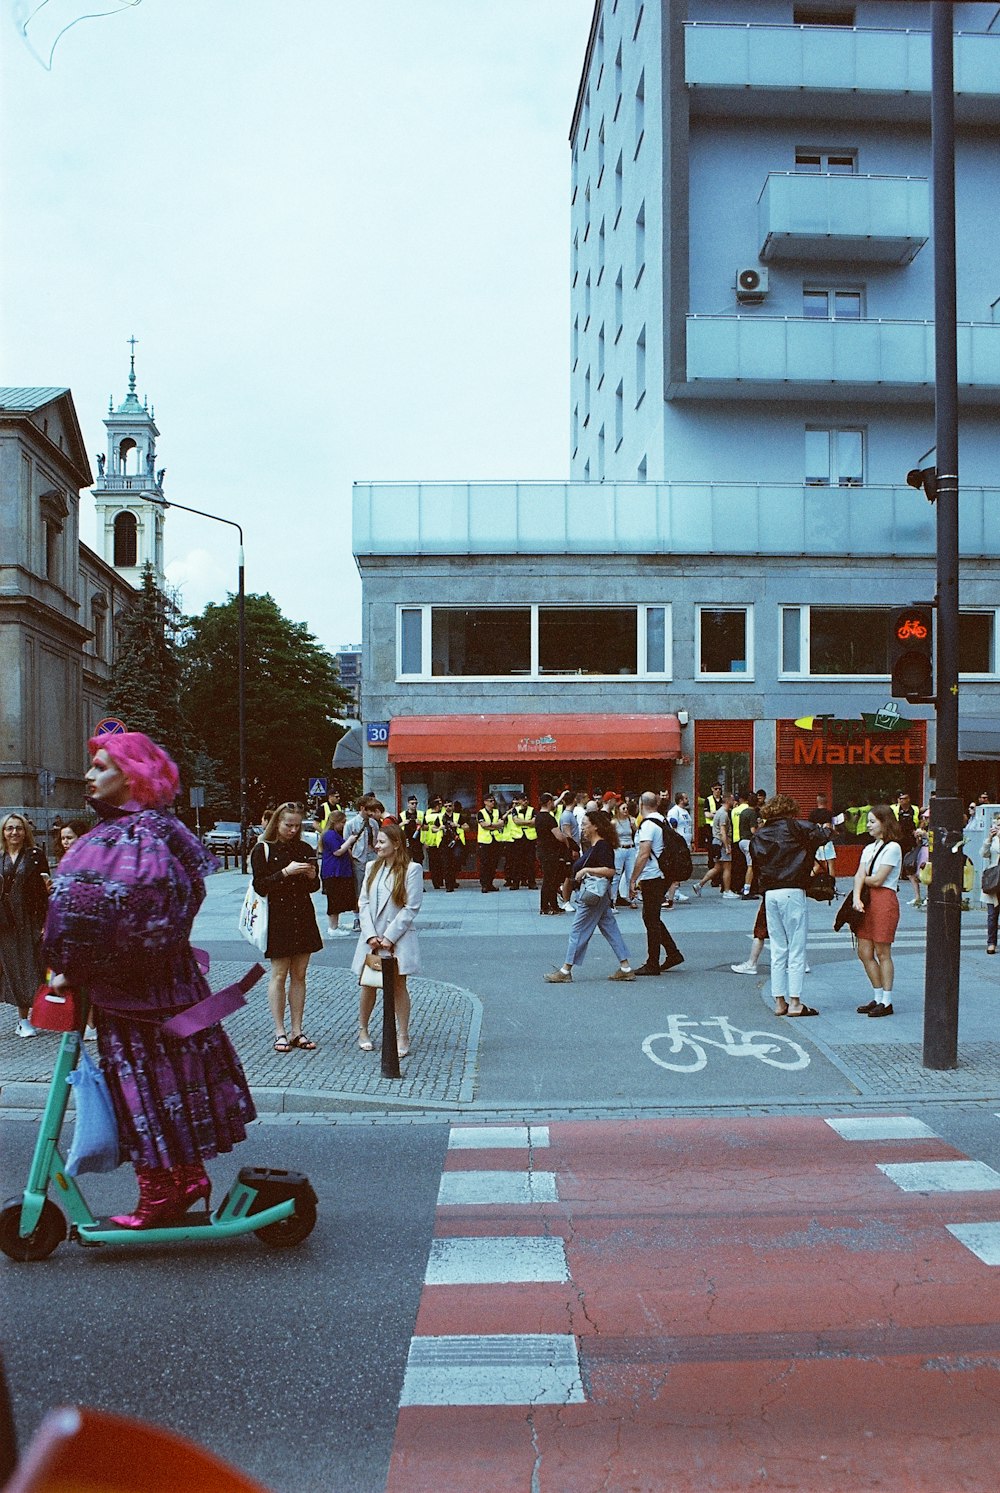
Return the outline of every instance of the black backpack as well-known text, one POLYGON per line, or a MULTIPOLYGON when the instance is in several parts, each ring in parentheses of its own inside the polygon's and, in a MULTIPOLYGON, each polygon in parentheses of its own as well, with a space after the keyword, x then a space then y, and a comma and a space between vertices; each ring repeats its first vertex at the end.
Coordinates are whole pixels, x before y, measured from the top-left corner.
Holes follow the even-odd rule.
POLYGON ((650 815, 646 818, 660 826, 663 838, 663 851, 656 859, 661 873, 669 886, 676 882, 683 882, 691 877, 693 870, 693 864, 690 850, 684 838, 672 826, 657 815, 650 815))

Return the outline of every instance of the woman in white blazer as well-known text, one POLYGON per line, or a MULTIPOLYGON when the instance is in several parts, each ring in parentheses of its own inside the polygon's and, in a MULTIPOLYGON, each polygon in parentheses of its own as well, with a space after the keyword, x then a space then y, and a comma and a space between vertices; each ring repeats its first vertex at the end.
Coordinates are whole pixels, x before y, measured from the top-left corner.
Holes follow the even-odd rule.
MULTIPOLYGON (((398 825, 388 824, 380 830, 375 847, 375 858, 366 872, 359 899, 360 934, 351 970, 360 977, 367 952, 382 949, 396 958, 395 1007, 398 1051, 401 1058, 410 1051, 409 1026, 410 1002, 406 977, 420 971, 419 941, 414 922, 422 902, 423 884, 422 865, 409 860, 405 839, 398 825)), ((374 1007, 376 990, 363 984, 360 988, 358 1045, 364 1051, 373 1051, 373 1043, 368 1032, 368 1023, 374 1007)))

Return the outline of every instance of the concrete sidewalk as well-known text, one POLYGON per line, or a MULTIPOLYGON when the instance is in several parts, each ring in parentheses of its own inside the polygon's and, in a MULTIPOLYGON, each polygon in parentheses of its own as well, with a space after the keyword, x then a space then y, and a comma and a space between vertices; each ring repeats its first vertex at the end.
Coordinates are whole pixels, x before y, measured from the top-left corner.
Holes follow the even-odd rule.
MULTIPOLYGON (((356 1044, 357 984, 349 969, 355 939, 329 940, 309 966, 306 1030, 320 1045, 315 1053, 274 1054, 263 979, 251 992, 247 1006, 227 1021, 262 1113, 458 1114, 467 1111, 525 1113, 524 1102, 505 1103, 504 1085, 493 1084, 484 1100, 477 1077, 485 1002, 501 1026, 486 1024, 484 1058, 518 1041, 508 1024, 515 1009, 539 1025, 534 1051, 541 1070, 552 1037, 550 991, 541 974, 561 958, 572 917, 539 917, 537 892, 500 892, 484 897, 476 883, 450 894, 432 890, 428 882, 419 922, 425 974, 410 981, 414 997, 414 1042, 400 1081, 381 1079, 378 1052, 379 1017, 371 1024, 376 1053, 362 1054, 356 1044), (517 972, 512 986, 507 979, 502 1011, 497 1004, 498 972, 517 972)), ((771 1013, 766 951, 757 977, 733 975, 728 966, 745 958, 758 905, 723 899, 711 890, 665 914, 688 962, 669 976, 628 986, 631 1025, 651 1020, 654 1031, 668 1008, 711 1023, 723 1010, 745 1026, 750 999, 750 1025, 802 1042, 833 1064, 857 1099, 879 1102, 948 1096, 965 1099, 1000 1099, 1000 960, 985 956, 985 914, 978 908, 963 916, 960 1068, 936 1073, 922 1068, 925 913, 904 904, 895 951, 897 1015, 885 1022, 858 1017, 854 1008, 869 996, 849 935, 832 933, 832 909, 812 903, 806 1000, 822 1014, 801 1022, 777 1021, 771 1013)), ((257 956, 238 936, 237 920, 247 882, 236 870, 209 879, 208 895, 193 929, 193 942, 213 954, 210 982, 216 989, 241 975, 257 956)), ((38 1109, 44 1101, 58 1039, 45 1033, 29 1041, 15 1038, 11 1019, 0 1033, 0 1107, 38 1109)), ((599 940, 573 985, 574 1001, 608 994, 598 967, 599 940)), ((607 1113, 598 1090, 546 1107, 543 1088, 534 1112, 607 1113)), ((634 1113, 671 1113, 699 1107, 695 1093, 665 1093, 662 1107, 633 1093, 634 1113)), ((617 918, 636 964, 644 954, 644 936, 639 912, 622 909, 617 918)), ((732 1104, 791 1103, 777 1088, 767 1096, 737 1085, 727 1097, 732 1104)), ((816 1057, 816 1103, 829 1098, 816 1057)), ((609 1010, 607 1042, 622 1037, 609 1010)), ((615 1112, 631 1112, 619 1096, 615 1112)))

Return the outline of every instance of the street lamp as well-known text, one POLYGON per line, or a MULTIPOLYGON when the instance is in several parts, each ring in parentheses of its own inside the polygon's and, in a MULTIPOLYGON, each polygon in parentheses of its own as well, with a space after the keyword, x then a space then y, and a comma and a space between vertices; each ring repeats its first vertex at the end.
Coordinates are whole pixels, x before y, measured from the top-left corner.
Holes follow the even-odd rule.
POLYGON ((246 845, 248 825, 247 818, 246 714, 245 703, 245 586, 243 529, 239 523, 208 512, 171 501, 161 497, 152 500, 165 509, 171 507, 236 528, 239 534, 238 597, 238 723, 241 833, 240 840, 241 872, 246 875, 247 868, 246 845))

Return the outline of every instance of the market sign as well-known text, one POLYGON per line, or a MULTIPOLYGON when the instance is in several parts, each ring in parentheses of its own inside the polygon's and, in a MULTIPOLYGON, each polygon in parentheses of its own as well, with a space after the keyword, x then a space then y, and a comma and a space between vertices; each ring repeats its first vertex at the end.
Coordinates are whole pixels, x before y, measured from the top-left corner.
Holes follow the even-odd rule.
POLYGON ((537 737, 522 737, 518 742, 517 747, 518 753, 527 753, 546 752, 553 753, 557 751, 557 741, 554 736, 547 734, 537 737))
POLYGON ((791 733, 779 733, 779 758, 785 764, 798 767, 871 766, 895 766, 922 765, 926 759, 925 723, 903 719, 892 701, 876 712, 863 714, 856 719, 837 719, 832 713, 795 719, 791 733))

